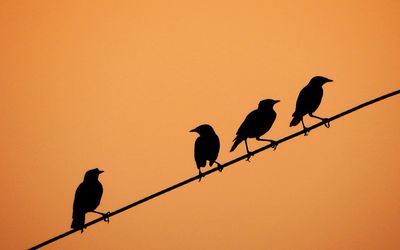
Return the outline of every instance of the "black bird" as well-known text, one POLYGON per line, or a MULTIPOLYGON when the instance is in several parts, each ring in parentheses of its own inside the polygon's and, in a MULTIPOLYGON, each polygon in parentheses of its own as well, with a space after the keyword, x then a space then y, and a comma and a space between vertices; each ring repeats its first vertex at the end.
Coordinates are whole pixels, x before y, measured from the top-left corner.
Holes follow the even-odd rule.
POLYGON ((272 143, 272 148, 276 149, 277 145, 276 141, 268 139, 261 139, 260 137, 270 130, 276 118, 276 113, 273 108, 274 106, 279 100, 266 99, 259 102, 258 108, 248 114, 244 121, 239 128, 236 134, 236 138, 234 139, 234 143, 230 151, 234 151, 237 146, 243 141, 245 141, 246 149, 248 156, 248 161, 252 155, 248 148, 247 139, 250 138, 255 138, 259 141, 268 141, 272 143))
POLYGON ((106 216, 105 214, 95 211, 99 204, 103 193, 103 188, 101 184, 98 179, 99 175, 104 172, 97 168, 86 171, 83 182, 79 185, 76 191, 73 206, 73 211, 71 228, 75 229, 79 229, 83 230, 85 222, 85 214, 88 212, 92 212, 100 214, 106 216))
POLYGON ((303 121, 303 117, 307 114, 312 117, 322 120, 325 124, 326 127, 329 127, 329 120, 326 118, 319 117, 312 114, 316 111, 320 104, 323 96, 323 90, 322 86, 328 82, 332 82, 333 80, 327 78, 322 76, 314 76, 310 81, 307 86, 305 86, 300 92, 296 104, 296 109, 292 116, 294 116, 289 126, 296 126, 301 120, 305 135, 309 132, 303 121))
POLYGON ((220 147, 220 143, 218 135, 216 134, 214 130, 211 126, 207 124, 203 124, 189 131, 192 132, 197 132, 199 135, 195 142, 194 151, 194 156, 197 167, 199 172, 199 177, 200 175, 199 182, 203 176, 203 175, 200 169, 201 168, 206 166, 206 161, 209 160, 209 166, 213 166, 214 162, 218 165, 219 171, 222 171, 222 167, 216 160, 218 156, 220 147))

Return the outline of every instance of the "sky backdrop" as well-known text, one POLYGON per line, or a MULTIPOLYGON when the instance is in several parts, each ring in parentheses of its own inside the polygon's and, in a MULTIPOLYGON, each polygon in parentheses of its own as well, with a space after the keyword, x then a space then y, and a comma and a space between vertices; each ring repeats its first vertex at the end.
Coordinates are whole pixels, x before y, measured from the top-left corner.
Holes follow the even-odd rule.
MULTIPOLYGON (((257 107, 259 100, 269 98, 282 100, 274 107, 278 114, 276 122, 265 138, 278 139, 302 129, 289 126, 298 93, 314 75, 323 75, 335 81, 324 86, 325 95, 316 115, 328 117, 383 94, 399 89, 400 2, 396 0, 278 1, 233 0, 174 1, 11 1, 5 0, 0 3, 0 157, 1 174, 0 249, 25 249, 68 230, 71 223, 73 196, 86 170, 97 167, 106 172, 99 177, 105 190, 98 211, 112 211, 198 173, 192 156, 196 135, 188 131, 202 123, 211 124, 221 139, 219 161, 223 163, 245 153, 244 145, 229 153, 236 131, 247 114, 257 107)), ((395 96, 333 122, 328 130, 323 127, 278 146, 276 151, 268 150, 252 158, 250 163, 244 161, 205 178, 199 183, 195 182, 112 218, 109 224, 101 223, 49 245, 47 249, 349 249, 400 249, 400 187, 399 144, 400 96, 395 96)), ((265 144, 250 139, 249 146, 254 149, 265 144)), ((306 117, 306 124, 314 124, 317 120, 306 117)), ((96 214, 89 214, 86 221, 98 218, 96 214)))

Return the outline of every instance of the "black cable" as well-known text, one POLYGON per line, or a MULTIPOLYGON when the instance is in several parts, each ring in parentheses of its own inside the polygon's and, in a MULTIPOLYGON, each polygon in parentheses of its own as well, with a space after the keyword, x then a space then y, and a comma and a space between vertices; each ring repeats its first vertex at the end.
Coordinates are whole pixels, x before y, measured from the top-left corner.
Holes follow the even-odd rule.
MULTIPOLYGON (((107 217, 101 217, 89 222, 84 225, 87 227, 102 221, 106 218, 109 218, 152 199, 185 185, 196 180, 201 176, 197 175, 190 178, 148 196, 121 208, 107 214, 107 217)), ((366 102, 357 106, 335 115, 308 128, 308 131, 315 129, 329 122, 333 121, 351 113, 367 106, 388 98, 395 95, 400 94, 400 89, 395 91, 387 94, 366 102)), ((35 246, 29 249, 37 249, 49 244, 60 239, 80 230, 81 229, 73 229, 48 240, 35 246)), ((246 154, 225 163, 220 166, 225 168, 236 163, 240 161, 248 158, 248 154, 246 154)), ((279 144, 304 134, 303 130, 290 135, 276 141, 279 144)), ((252 155, 259 153, 273 146, 273 144, 269 144, 253 151, 252 155)), ((214 168, 203 173, 203 177, 216 172, 219 168, 214 168)))

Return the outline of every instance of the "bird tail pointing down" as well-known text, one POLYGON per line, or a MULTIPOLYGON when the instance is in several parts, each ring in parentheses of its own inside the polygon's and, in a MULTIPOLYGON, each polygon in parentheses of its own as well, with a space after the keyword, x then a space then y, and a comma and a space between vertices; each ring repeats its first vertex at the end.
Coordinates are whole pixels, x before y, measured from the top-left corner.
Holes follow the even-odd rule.
POLYGON ((290 123, 290 127, 298 125, 300 123, 301 119, 300 117, 293 115, 293 118, 291 122, 290 123))
POLYGON ((234 142, 230 150, 230 152, 234 151, 236 148, 244 139, 238 136, 232 141, 234 142))
POLYGON ((76 229, 82 229, 84 227, 85 221, 85 213, 74 213, 73 218, 72 225, 71 223, 71 228, 76 229))

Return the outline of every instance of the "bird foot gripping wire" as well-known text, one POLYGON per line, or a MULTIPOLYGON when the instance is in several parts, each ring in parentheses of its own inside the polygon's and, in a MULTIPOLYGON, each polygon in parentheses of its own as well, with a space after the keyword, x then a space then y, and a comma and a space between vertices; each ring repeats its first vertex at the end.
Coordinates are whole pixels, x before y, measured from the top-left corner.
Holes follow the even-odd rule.
POLYGON ((199 168, 199 183, 204 176, 205 176, 200 170, 199 168))
POLYGON ((103 220, 109 224, 110 219, 109 221, 110 212, 108 212, 103 215, 103 220))
POLYGON ((110 212, 104 213, 96 211, 92 211, 95 213, 99 214, 103 216, 103 220, 108 223, 109 223, 109 218, 111 213, 110 212))
POLYGON ((250 162, 250 158, 255 155, 254 154, 254 153, 250 151, 247 152, 247 157, 246 161, 250 162))
POLYGON ((308 136, 308 134, 310 131, 310 129, 304 126, 304 131, 303 129, 304 133, 304 136, 308 136))
POLYGON ((216 162, 215 162, 217 165, 217 169, 221 172, 222 172, 224 168, 220 163, 216 162))
POLYGON ((323 122, 325 127, 328 128, 330 128, 330 120, 327 118, 323 118, 322 121, 323 122))
POLYGON ((273 150, 277 150, 276 149, 278 145, 278 142, 274 140, 266 139, 264 139, 257 137, 256 140, 261 141, 266 141, 270 142, 270 144, 273 149, 273 150))
POLYGON ((278 145, 277 141, 275 141, 271 140, 271 144, 270 142, 271 148, 273 148, 274 152, 275 151, 278 145))
POLYGON ((321 120, 326 128, 330 128, 330 119, 328 118, 324 118, 311 114, 310 115, 310 116, 318 119, 321 120))

